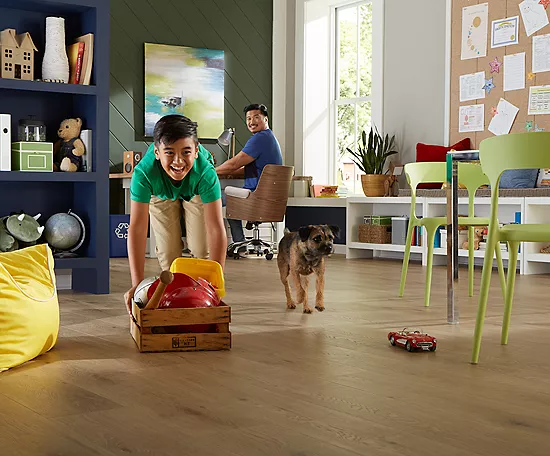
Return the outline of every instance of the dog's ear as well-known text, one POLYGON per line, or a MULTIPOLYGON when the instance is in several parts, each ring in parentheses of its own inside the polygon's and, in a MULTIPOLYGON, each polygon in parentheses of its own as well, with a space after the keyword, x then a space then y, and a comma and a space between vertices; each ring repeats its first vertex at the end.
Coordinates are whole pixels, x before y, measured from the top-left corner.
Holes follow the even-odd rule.
POLYGON ((303 242, 307 241, 313 228, 311 225, 306 226, 300 227, 299 231, 299 235, 302 242, 303 242))
POLYGON ((340 227, 331 225, 327 227, 332 231, 332 232, 335 238, 338 238, 340 233, 340 227))

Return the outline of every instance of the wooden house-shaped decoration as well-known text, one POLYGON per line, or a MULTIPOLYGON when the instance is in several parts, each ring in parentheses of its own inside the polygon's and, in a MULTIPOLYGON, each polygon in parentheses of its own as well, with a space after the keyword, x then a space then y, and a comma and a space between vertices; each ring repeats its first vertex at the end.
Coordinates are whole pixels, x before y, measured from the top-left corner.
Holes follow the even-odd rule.
POLYGON ((24 33, 17 35, 15 29, 6 29, 0 32, 0 78, 28 80, 33 80, 34 70, 34 52, 37 50, 29 33, 24 33))

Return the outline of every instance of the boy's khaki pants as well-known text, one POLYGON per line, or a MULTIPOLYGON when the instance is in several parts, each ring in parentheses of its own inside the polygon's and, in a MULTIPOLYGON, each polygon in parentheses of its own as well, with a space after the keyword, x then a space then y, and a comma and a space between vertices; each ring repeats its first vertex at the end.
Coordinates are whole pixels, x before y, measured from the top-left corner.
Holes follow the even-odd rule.
POLYGON ((183 209, 185 215, 186 237, 189 249, 195 258, 207 259, 209 254, 208 249, 203 205, 200 197, 196 196, 188 202, 183 200, 163 200, 153 196, 150 201, 149 210, 151 224, 156 240, 156 250, 161 270, 169 270, 172 263, 176 258, 181 257, 183 249, 182 235, 180 221, 183 209))

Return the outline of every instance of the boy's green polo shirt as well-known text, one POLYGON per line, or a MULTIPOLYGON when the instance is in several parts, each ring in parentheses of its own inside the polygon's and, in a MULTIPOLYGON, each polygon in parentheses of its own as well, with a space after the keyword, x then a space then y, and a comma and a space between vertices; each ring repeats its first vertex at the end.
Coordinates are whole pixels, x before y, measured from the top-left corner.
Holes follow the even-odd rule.
POLYGON ((159 161, 155 159, 154 146, 152 143, 143 158, 136 167, 132 176, 130 188, 131 199, 136 202, 149 203, 152 196, 160 198, 173 200, 182 199, 188 201, 197 195, 201 197, 203 203, 211 203, 221 198, 221 192, 220 183, 215 170, 213 159, 209 151, 199 144, 199 152, 192 169, 178 185, 173 184, 171 180, 163 169, 159 161))

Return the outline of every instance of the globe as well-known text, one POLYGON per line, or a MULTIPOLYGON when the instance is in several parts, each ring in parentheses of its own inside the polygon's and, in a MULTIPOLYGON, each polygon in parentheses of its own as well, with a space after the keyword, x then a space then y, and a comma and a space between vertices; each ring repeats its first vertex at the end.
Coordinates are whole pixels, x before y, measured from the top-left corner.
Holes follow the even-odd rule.
POLYGON ((58 213, 50 217, 45 224, 44 235, 46 240, 51 247, 58 250, 69 250, 77 245, 83 234, 82 226, 76 217, 69 213, 58 213))

